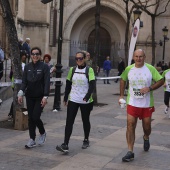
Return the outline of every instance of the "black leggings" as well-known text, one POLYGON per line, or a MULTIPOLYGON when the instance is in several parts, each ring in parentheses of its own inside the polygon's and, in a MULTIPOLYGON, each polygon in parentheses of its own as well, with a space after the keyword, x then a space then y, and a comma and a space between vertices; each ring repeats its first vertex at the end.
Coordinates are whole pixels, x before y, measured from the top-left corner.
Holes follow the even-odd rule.
POLYGON ((82 120, 83 124, 84 134, 84 138, 87 139, 89 138, 90 128, 91 128, 90 121, 89 116, 90 118, 90 113, 93 108, 93 102, 91 103, 85 104, 81 104, 70 101, 68 102, 67 111, 67 115, 65 131, 65 136, 64 143, 68 145, 71 134, 72 134, 73 126, 75 120, 76 114, 77 116, 78 109, 80 106, 82 120))
POLYGON ((31 139, 35 140, 36 134, 36 127, 38 127, 39 131, 40 134, 44 134, 45 132, 44 126, 42 120, 40 118, 43 108, 42 106, 41 108, 41 102, 42 98, 36 99, 34 99, 26 98, 27 105, 29 126, 29 134, 31 139))
POLYGON ((164 104, 169 107, 169 104, 170 92, 166 91, 164 93, 164 104))

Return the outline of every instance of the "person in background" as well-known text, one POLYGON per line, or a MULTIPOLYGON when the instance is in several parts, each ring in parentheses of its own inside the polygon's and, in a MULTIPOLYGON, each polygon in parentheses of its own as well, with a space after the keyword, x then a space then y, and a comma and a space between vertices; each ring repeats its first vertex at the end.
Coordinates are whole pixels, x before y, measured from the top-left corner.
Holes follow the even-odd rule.
MULTIPOLYGON (((120 60, 118 66, 118 70, 119 72, 117 76, 120 76, 124 70, 125 68, 125 64, 121 57, 120 56, 120 60)), ((116 78, 115 83, 117 83, 119 79, 117 79, 116 78)))
POLYGON ((164 69, 165 70, 169 69, 167 62, 165 62, 164 69))
POLYGON ((161 66, 162 70, 165 70, 165 64, 163 60, 161 63, 161 66))
MULTIPOLYGON (((21 59, 22 73, 24 72, 25 63, 26 61, 26 57, 25 52, 21 52, 20 55, 21 59)), ((14 90, 14 82, 13 69, 12 68, 14 67, 11 66, 10 74, 9 77, 11 81, 12 85, 11 85, 13 92, 14 90)), ((10 108, 10 111, 8 115, 8 121, 12 121, 13 119, 13 101, 10 108)))
POLYGON ((23 52, 21 53, 20 54, 21 60, 22 72, 24 72, 24 68, 26 63, 26 54, 27 53, 23 52))
POLYGON ((161 61, 159 61, 156 66, 158 67, 162 67, 162 65, 161 61))
MULTIPOLYGON (((103 68, 105 75, 105 77, 109 77, 110 72, 111 68, 111 63, 109 55, 108 57, 107 55, 106 59, 103 64, 103 68)), ((107 84, 110 84, 109 79, 107 79, 107 84)), ((104 84, 106 84, 106 82, 104 79, 104 84)))
MULTIPOLYGON (((164 79, 164 86, 163 84, 164 90, 164 103, 166 107, 165 108, 164 113, 167 114, 168 114, 169 109, 169 105, 170 91, 170 69, 165 70, 162 74, 162 75, 164 79)), ((170 119, 170 115, 169 113, 169 117, 170 119)))
POLYGON ((23 40, 24 39, 20 38, 18 40, 18 46, 21 54, 23 51, 24 53, 23 48, 23 40))
POLYGON ((50 70, 50 73, 52 73, 56 71, 56 68, 51 64, 50 63, 51 59, 51 55, 49 54, 45 54, 43 58, 44 63, 45 63, 49 66, 50 70))
MULTIPOLYGON (((23 74, 24 70, 26 60, 26 56, 24 52, 20 53, 21 64, 22 68, 22 72, 23 74)), ((11 81, 12 85, 11 85, 13 92, 14 90, 14 81, 13 70, 13 66, 11 66, 10 74, 9 77, 11 81)), ((9 113, 8 114, 8 121, 12 121, 13 119, 13 102, 12 102, 9 113)))
POLYGON ((85 57, 86 66, 92 67, 92 61, 90 57, 90 53, 88 52, 86 52, 86 59, 85 57))
POLYGON ((120 103, 121 105, 120 100, 124 98, 124 92, 126 81, 129 81, 129 84, 127 100, 127 127, 126 136, 128 147, 128 151, 127 153, 122 159, 123 162, 128 162, 133 160, 134 158, 134 154, 133 150, 135 139, 135 131, 137 123, 138 117, 141 121, 142 119, 143 133, 144 131, 143 139, 144 143, 143 147, 144 151, 148 151, 150 147, 149 137, 151 133, 151 121, 152 113, 153 113, 155 109, 154 110, 153 90, 155 90, 161 86, 163 85, 164 81, 163 77, 162 77, 156 69, 156 68, 144 62, 146 58, 145 53, 142 49, 139 49, 134 52, 133 58, 135 63, 127 67, 126 68, 124 72, 122 73, 120 83, 120 90, 119 105, 120 103))
POLYGON ((28 60, 28 64, 30 60, 30 38, 26 38, 26 40, 23 44, 22 50, 23 49, 26 53, 27 58, 28 60))
MULTIPOLYGON (((14 92, 14 80, 13 71, 13 67, 11 66, 10 74, 9 77, 11 81, 12 84, 11 87, 14 92)), ((12 101, 10 109, 10 112, 8 114, 8 121, 13 121, 13 101, 12 101)))
POLYGON ((90 123, 90 114, 93 108, 93 103, 92 94, 94 89, 95 83, 95 77, 93 69, 90 67, 88 70, 88 79, 86 76, 86 69, 87 69, 85 61, 85 57, 86 57, 85 53, 81 52, 77 52, 75 58, 77 65, 75 69, 75 72, 73 74, 73 67, 70 68, 67 78, 66 83, 65 93, 64 100, 64 105, 67 106, 67 114, 65 132, 64 143, 61 145, 57 145, 56 149, 61 152, 68 153, 69 152, 69 148, 68 146, 73 127, 74 121, 77 114, 79 107, 81 111, 82 122, 83 120, 84 138, 82 149, 86 149, 89 145, 89 135, 91 126, 90 123))
POLYGON ((31 49, 31 56, 32 62, 29 63, 25 65, 24 72, 22 77, 22 81, 21 88, 18 93, 18 103, 22 105, 23 99, 24 94, 25 92, 27 107, 28 112, 29 132, 30 138, 28 142, 25 146, 27 148, 31 148, 36 146, 35 137, 36 139, 36 128, 37 126, 40 134, 40 135, 38 139, 38 144, 41 145, 45 143, 46 137, 46 132, 42 120, 40 119, 41 115, 43 109, 47 103, 48 95, 49 97, 50 81, 50 71, 48 65, 40 61, 41 55, 42 53, 40 48, 39 47, 35 47, 31 49))
POLYGON ((3 76, 3 68, 4 56, 4 52, 1 47, 0 45, 0 81, 3 76))

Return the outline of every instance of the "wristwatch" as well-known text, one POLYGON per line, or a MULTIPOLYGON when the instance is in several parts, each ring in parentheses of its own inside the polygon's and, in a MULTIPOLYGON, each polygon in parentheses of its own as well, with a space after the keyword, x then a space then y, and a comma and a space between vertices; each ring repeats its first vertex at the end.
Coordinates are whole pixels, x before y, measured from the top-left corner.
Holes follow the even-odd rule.
POLYGON ((152 91, 153 90, 150 85, 149 90, 152 91))
POLYGON ((42 98, 47 99, 48 99, 48 96, 45 96, 42 98))

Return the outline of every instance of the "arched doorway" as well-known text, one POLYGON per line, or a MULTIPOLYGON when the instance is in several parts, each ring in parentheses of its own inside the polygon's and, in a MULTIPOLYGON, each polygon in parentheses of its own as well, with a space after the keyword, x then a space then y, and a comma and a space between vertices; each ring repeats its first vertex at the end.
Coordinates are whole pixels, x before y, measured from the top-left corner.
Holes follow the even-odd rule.
MULTIPOLYGON (((96 63, 100 66, 98 67, 102 67, 103 65, 104 59, 105 61, 106 56, 110 56, 111 48, 111 39, 110 35, 106 29, 102 28, 100 28, 99 33, 100 36, 99 41, 99 47, 100 51, 99 52, 99 56, 98 63, 96 63)), ((88 50, 86 51, 90 52, 90 53, 92 57, 94 56, 95 40, 95 30, 93 30, 90 34, 88 38, 88 50)))

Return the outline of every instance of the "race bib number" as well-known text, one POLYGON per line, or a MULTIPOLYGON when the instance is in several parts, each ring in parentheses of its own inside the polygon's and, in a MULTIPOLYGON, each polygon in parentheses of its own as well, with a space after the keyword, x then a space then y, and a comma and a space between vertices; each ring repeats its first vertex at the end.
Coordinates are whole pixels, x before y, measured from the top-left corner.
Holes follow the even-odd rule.
POLYGON ((133 93, 134 97, 138 99, 146 97, 144 96, 146 95, 142 93, 141 94, 140 89, 134 89, 133 87, 133 93))

